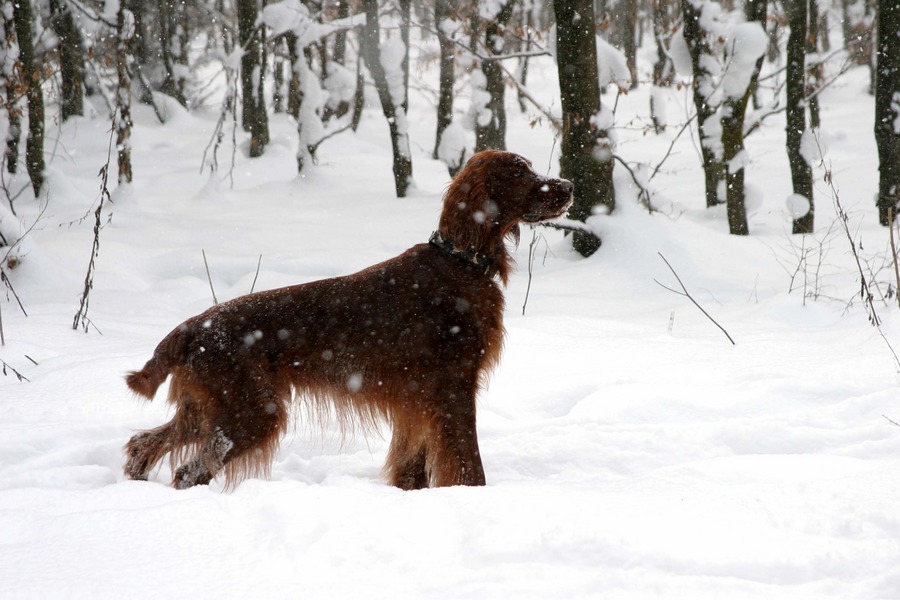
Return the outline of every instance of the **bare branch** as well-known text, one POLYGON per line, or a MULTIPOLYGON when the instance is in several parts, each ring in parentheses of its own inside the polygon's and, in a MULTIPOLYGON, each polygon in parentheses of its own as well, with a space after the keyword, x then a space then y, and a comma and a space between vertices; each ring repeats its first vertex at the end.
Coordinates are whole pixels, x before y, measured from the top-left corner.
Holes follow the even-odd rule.
POLYGON ((678 282, 682 290, 682 293, 672 288, 665 285, 654 279, 655 282, 662 287, 679 295, 685 296, 714 324, 721 330, 732 344, 732 345, 736 345, 729 333, 714 319, 703 308, 691 295, 678 275, 667 259, 663 256, 661 252, 657 252, 673 274, 678 282))
POLYGON ((201 249, 202 254, 207 276, 209 285, 211 290, 214 305, 218 305, 218 301, 214 290, 213 283, 211 279, 210 272, 205 251, 205 249, 201 249))

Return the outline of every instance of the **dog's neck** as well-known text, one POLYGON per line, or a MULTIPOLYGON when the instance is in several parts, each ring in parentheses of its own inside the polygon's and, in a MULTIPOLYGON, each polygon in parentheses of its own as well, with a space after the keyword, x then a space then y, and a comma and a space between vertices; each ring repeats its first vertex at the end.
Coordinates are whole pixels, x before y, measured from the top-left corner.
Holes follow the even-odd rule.
POLYGON ((474 268, 490 277, 494 277, 499 271, 496 261, 486 254, 472 251, 457 247, 453 242, 445 238, 439 231, 435 231, 429 239, 429 243, 442 250, 448 254, 465 262, 474 268))

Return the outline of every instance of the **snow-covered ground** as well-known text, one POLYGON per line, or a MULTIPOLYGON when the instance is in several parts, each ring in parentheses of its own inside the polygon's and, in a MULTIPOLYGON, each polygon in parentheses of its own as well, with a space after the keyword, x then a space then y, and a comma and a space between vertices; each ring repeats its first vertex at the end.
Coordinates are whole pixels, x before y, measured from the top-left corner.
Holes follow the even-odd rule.
MULTIPOLYGON (((77 119, 51 132, 50 195, 45 212, 25 196, 14 204, 29 234, 26 255, 9 277, 28 315, 7 295, 0 299, 6 343, 0 357, 30 381, 0 376, 0 598, 791 598, 900 598, 900 429, 884 416, 900 420, 898 365, 884 339, 900 349, 900 314, 894 300, 876 302, 884 338, 868 323, 859 295, 859 276, 820 170, 816 170, 817 233, 804 239, 790 236, 789 183, 782 116, 775 116, 748 140, 751 237, 728 236, 724 210, 705 210, 698 154, 689 136, 682 135, 650 187, 656 214, 639 207, 629 173, 617 165, 618 211, 593 220, 604 246, 589 260, 575 256, 560 232, 540 229, 525 313, 531 231, 525 230, 507 295, 507 350, 480 404, 479 431, 488 487, 400 492, 379 479, 387 441, 378 437, 341 440, 334 429, 312 434, 303 424, 283 442, 270 481, 248 480, 231 493, 216 485, 175 492, 166 466, 146 482, 124 481, 122 446, 135 431, 167 420, 166 402, 143 403, 128 394, 121 375, 142 365, 165 332, 213 302, 201 253, 205 251, 219 301, 249 292, 261 259, 256 290, 356 271, 426 239, 436 225, 447 169, 430 158, 434 127, 430 96, 414 92, 410 114, 416 187, 408 199, 394 198, 387 128, 376 102, 367 111, 358 134, 342 134, 320 147, 320 163, 300 179, 295 174, 296 129, 285 116, 272 118, 272 142, 263 158, 248 160, 243 132, 231 187, 225 175, 231 149, 223 148, 219 175, 200 174, 201 158, 215 121, 215 112, 179 113, 160 126, 146 107, 136 107, 133 186, 105 209, 87 333, 71 329, 91 252, 99 170, 106 161, 109 122, 102 118, 77 119), (688 301, 656 284, 679 285, 658 254, 666 256, 691 293, 737 342, 732 343, 688 301)), ((892 277, 887 231, 876 224, 877 161, 865 69, 847 74, 822 95, 822 141, 866 271, 886 293, 892 277)), ((618 153, 630 163, 659 164, 690 110, 686 90, 665 90, 670 127, 661 135, 645 132, 650 92, 645 87, 617 99, 618 153)), ((530 157, 539 170, 558 173, 558 147, 545 120, 534 127, 509 93, 509 148, 530 157)), ((533 63, 530 76, 535 94, 558 110, 554 66, 545 60, 533 63)))

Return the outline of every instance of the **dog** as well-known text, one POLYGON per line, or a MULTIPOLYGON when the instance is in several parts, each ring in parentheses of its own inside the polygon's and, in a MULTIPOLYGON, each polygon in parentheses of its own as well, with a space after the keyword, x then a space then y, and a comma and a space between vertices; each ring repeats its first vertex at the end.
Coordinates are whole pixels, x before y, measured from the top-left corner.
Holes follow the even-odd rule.
POLYGON ((448 185, 437 230, 427 243, 420 243, 398 256, 354 274, 245 295, 213 307, 177 326, 161 341, 144 367, 125 376, 129 389, 150 400, 170 375, 168 402, 176 408, 173 418, 162 426, 136 434, 126 445, 125 476, 142 481, 167 453, 173 466, 173 486, 179 489, 206 484, 222 472, 229 487, 247 477, 268 476, 280 440, 288 426, 291 402, 296 398, 322 414, 334 414, 344 428, 386 422, 393 429, 384 472, 389 483, 405 490, 454 485, 485 485, 485 478, 476 432, 476 399, 500 357, 504 338, 502 285, 507 283, 513 262, 504 241, 519 238, 519 225, 562 217, 572 203, 573 183, 537 174, 525 158, 506 151, 485 151, 474 155, 448 185))

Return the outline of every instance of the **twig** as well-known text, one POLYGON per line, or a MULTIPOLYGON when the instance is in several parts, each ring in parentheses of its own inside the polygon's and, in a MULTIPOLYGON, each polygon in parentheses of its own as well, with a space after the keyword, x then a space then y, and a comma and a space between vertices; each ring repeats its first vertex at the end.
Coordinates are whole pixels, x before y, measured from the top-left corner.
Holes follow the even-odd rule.
POLYGON ((885 415, 883 413, 882 417, 892 424, 898 427, 900 427, 900 423, 897 422, 891 419, 885 415))
POLYGON ((535 226, 539 226, 569 232, 569 233, 578 232, 588 233, 592 235, 596 235, 590 227, 584 223, 568 219, 562 219, 554 221, 536 223, 535 226))
POLYGON ((253 282, 252 283, 250 293, 253 293, 256 284, 260 269, 261 264, 262 254, 260 254, 258 261, 257 267, 253 282))
MULTIPOLYGON (((111 151, 113 143, 113 135, 116 131, 116 127, 111 127, 108 148, 107 162, 99 171, 101 182, 100 198, 97 208, 94 213, 95 219, 93 232, 94 236, 91 256, 86 274, 84 288, 80 303, 79 309, 73 320, 73 329, 77 330, 80 324, 87 334, 89 320, 87 316, 89 305, 89 295, 93 285, 93 277, 96 259, 99 254, 99 235, 102 224, 101 216, 105 200, 112 200, 108 187, 108 177, 111 158, 111 151)), ((115 111, 112 119, 115 121, 115 111)))
POLYGON ((695 112, 690 118, 688 118, 671 142, 666 153, 662 159, 655 167, 648 180, 649 181, 655 177, 664 163, 668 159, 671 154, 676 142, 697 116, 695 112))
POLYGON ((823 178, 830 188, 834 207, 850 247, 851 253, 856 263, 860 278, 860 297, 864 301, 869 322, 877 331, 891 353, 896 366, 900 371, 900 358, 885 334, 881 327, 881 321, 876 311, 874 300, 874 296, 871 291, 863 269, 858 249, 849 228, 849 217, 841 204, 838 192, 834 183, 832 170, 825 164, 824 153, 820 143, 818 132, 814 132, 814 137, 819 155, 819 165, 824 171, 823 178))
POLYGON ((894 231, 895 221, 893 208, 889 209, 888 221, 890 224, 890 243, 892 258, 893 267, 894 266, 898 305, 900 305, 900 265, 898 265, 897 256, 897 251, 894 236, 894 231))
POLYGON ((651 213, 655 211, 651 203, 651 195, 649 191, 638 179, 636 174, 627 162, 618 155, 614 153, 613 158, 621 164, 629 173, 634 183, 639 188, 638 201, 641 204, 651 213))
POLYGON ((214 290, 213 283, 211 279, 210 272, 205 252, 205 249, 201 249, 202 254, 207 276, 213 299, 215 305, 217 305, 218 301, 214 290))
POLYGON ((654 279, 655 282, 662 287, 674 293, 687 297, 707 318, 721 330, 732 344, 732 345, 736 345, 729 333, 714 319, 703 308, 690 294, 675 270, 661 252, 657 252, 673 274, 681 287, 682 291, 680 292, 659 282, 658 280, 654 279))
POLYGON ((16 376, 19 382, 25 381, 26 382, 30 382, 30 380, 10 365, 1 359, 0 358, 0 363, 2 363, 2 372, 4 376, 8 375, 6 370, 9 369, 16 376))
POLYGON ((524 301, 522 308, 522 314, 524 317, 530 292, 533 273, 534 255, 534 251, 537 240, 537 230, 533 228, 532 230, 533 234, 532 239, 529 245, 528 254, 528 278, 524 301))

